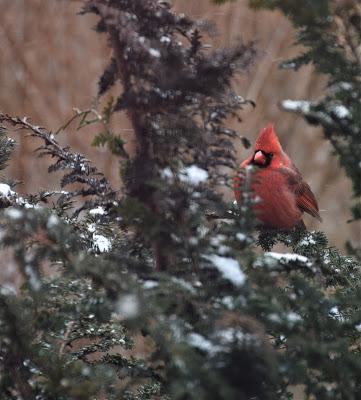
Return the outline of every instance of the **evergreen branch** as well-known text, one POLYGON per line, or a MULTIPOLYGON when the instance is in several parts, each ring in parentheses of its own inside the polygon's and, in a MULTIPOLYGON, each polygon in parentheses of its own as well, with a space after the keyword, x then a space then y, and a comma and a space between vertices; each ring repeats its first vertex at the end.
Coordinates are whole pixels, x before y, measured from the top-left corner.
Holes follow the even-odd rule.
POLYGON ((80 154, 72 151, 67 147, 62 147, 55 138, 54 134, 45 130, 43 127, 30 123, 26 117, 22 119, 18 117, 14 117, 0 112, 0 123, 7 123, 15 127, 20 130, 25 130, 30 131, 30 135, 41 139, 45 144, 38 149, 41 155, 49 155, 57 161, 49 166, 49 172, 60 170, 71 170, 62 177, 61 186, 64 187, 70 184, 77 183, 84 185, 81 189, 67 192, 64 196, 67 200, 79 196, 83 197, 96 195, 103 199, 106 203, 115 197, 115 192, 103 174, 96 169, 87 158, 80 154))

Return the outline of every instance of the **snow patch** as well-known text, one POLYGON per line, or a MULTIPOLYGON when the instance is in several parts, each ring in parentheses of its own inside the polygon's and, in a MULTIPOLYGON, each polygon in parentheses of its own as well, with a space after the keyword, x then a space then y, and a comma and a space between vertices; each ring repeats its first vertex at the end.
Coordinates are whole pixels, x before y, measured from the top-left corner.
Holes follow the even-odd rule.
POLYGON ((325 253, 323 257, 323 260, 326 265, 330 264, 331 262, 330 253, 328 252, 329 253, 325 253))
POLYGON ((116 304, 116 310, 118 314, 125 318, 133 318, 137 317, 139 313, 140 305, 138 297, 135 295, 130 294, 120 297, 120 298, 116 304))
POLYGON ((351 83, 347 82, 340 82, 339 85, 340 88, 344 90, 350 90, 354 87, 353 86, 351 83))
POLYGON ((97 234, 93 234, 93 243, 95 248, 101 252, 101 253, 110 251, 111 247, 111 243, 109 239, 102 235, 97 234))
POLYGON ((163 169, 160 173, 162 178, 165 179, 172 179, 173 177, 173 173, 169 167, 167 167, 163 169))
POLYGON ((238 261, 232 258, 219 256, 215 254, 211 255, 204 255, 203 257, 208 260, 212 262, 213 264, 222 275, 226 279, 236 286, 242 286, 246 280, 246 276, 241 269, 238 261))
POLYGON ((219 339, 222 345, 225 346, 233 344, 235 342, 244 343, 249 345, 253 343, 253 344, 257 344, 260 340, 255 336, 249 333, 248 333, 236 328, 226 328, 228 329, 221 330, 216 333, 216 338, 219 339))
POLYGON ((333 108, 334 113, 338 116, 336 117, 338 117, 342 119, 348 117, 350 115, 350 111, 344 106, 342 105, 338 105, 333 108))
POLYGON ((269 322, 270 321, 276 323, 281 323, 281 319, 279 315, 275 313, 272 313, 268 315, 269 322))
POLYGON ((223 244, 223 242, 227 239, 225 235, 221 234, 219 234, 214 237, 211 238, 210 243, 213 246, 217 248, 217 250, 218 254, 223 255, 224 255, 230 252, 230 247, 223 244))
POLYGON ((16 220, 21 219, 23 214, 21 210, 12 207, 5 209, 5 215, 11 219, 12 219, 16 220))
POLYGON ((9 283, 5 283, 1 285, 0 286, 0 293, 5 296, 16 295, 17 295, 17 289, 13 284, 9 283))
POLYGON ((247 240, 247 236, 245 234, 241 233, 237 233, 236 236, 236 237, 239 241, 243 242, 247 240))
POLYGON ((190 183, 188 184, 194 185, 198 185, 203 182, 207 180, 209 176, 207 171, 201 168, 196 165, 193 165, 182 169, 179 174, 179 179, 183 182, 190 183))
POLYGON ((41 207, 37 204, 33 204, 29 203, 22 198, 20 196, 17 200, 16 198, 16 203, 25 208, 26 209, 37 209, 41 207))
POLYGON ((295 69, 297 66, 298 65, 294 62, 285 62, 283 63, 282 64, 282 69, 295 69))
POLYGON ((161 56, 161 54, 159 50, 152 48, 150 48, 149 51, 150 55, 151 55, 156 58, 160 58, 161 56))
POLYGON ((87 229, 90 233, 91 233, 95 232, 96 228, 96 226, 93 222, 92 224, 88 224, 87 229))
POLYGON ((48 219, 47 223, 47 227, 48 229, 52 229, 54 227, 59 224, 59 219, 57 215, 53 214, 51 214, 48 219))
POLYGON ((200 239, 202 239, 206 237, 206 236, 209 232, 209 228, 207 226, 201 225, 197 227, 197 234, 198 234, 200 239))
POLYGON ((172 277, 171 280, 176 284, 177 284, 183 288, 187 290, 193 294, 196 292, 192 285, 184 280, 176 277, 172 277))
POLYGON ((99 206, 95 208, 90 210, 89 213, 89 214, 94 215, 104 215, 105 213, 105 211, 103 207, 102 207, 99 206))
POLYGON ((25 272, 29 279, 29 284, 32 290, 37 291, 39 291, 41 288, 42 284, 36 273, 31 265, 26 265, 25 268, 25 272))
POLYGON ((187 338, 190 345, 206 352, 213 354, 220 350, 217 346, 216 346, 210 341, 203 336, 197 333, 190 333, 187 338))
POLYGON ((169 44, 171 41, 170 37, 166 36, 162 36, 160 39, 161 44, 162 43, 166 43, 169 44))
POLYGON ((316 241, 314 239, 311 235, 309 235, 305 237, 299 242, 300 247, 301 246, 303 246, 316 245, 316 241))
MULTIPOLYGON (((181 182, 187 183, 191 185, 196 186, 203 182, 207 180, 209 175, 207 171, 195 165, 191 165, 191 166, 183 168, 179 171, 178 176, 181 182)), ((173 171, 168 167, 167 167, 160 171, 161 178, 172 181, 174 177, 173 171)))
POLYGON ((234 309, 235 305, 234 298, 231 296, 226 296, 222 298, 221 303, 229 309, 231 310, 234 309))
POLYGON ((290 111, 300 112, 305 113, 309 113, 310 111, 310 107, 311 103, 307 101, 301 100, 292 100, 288 99, 282 101, 281 104, 284 109, 290 111))
POLYGON ((149 280, 148 280, 143 283, 143 288, 149 290, 155 288, 159 286, 159 283, 155 281, 149 280))
POLYGON ((310 260, 306 257, 295 253, 282 253, 270 252, 266 252, 265 255, 265 257, 270 257, 278 260, 285 261, 298 261, 304 263, 306 263, 310 260))
POLYGON ((0 196, 7 197, 15 194, 15 192, 11 190, 10 186, 6 184, 2 183, 0 183, 0 196))
POLYGON ((286 315, 287 322, 291 324, 289 325, 293 325, 292 326, 298 322, 302 321, 302 317, 298 314, 292 311, 286 315))
POLYGON ((343 321, 343 318, 340 312, 338 307, 336 306, 335 306, 330 309, 329 313, 331 317, 341 322, 343 321))

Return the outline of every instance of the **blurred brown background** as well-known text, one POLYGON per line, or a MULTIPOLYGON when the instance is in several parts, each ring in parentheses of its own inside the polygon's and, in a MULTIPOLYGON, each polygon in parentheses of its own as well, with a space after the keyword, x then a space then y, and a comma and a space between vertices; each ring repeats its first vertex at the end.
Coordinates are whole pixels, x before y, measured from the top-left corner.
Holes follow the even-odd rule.
MULTIPOLYGON (((295 33, 287 19, 277 12, 255 12, 249 9, 245 0, 222 6, 212 6, 209 0, 176 0, 176 9, 197 18, 213 20, 218 26, 219 34, 214 40, 214 45, 230 45, 240 38, 245 41, 256 40, 259 54, 254 66, 235 82, 239 94, 256 102, 256 109, 247 109, 243 114, 243 123, 236 128, 253 141, 259 130, 269 121, 274 121, 284 147, 313 189, 319 202, 324 223, 320 225, 311 219, 305 220, 309 228, 325 230, 332 244, 342 247, 346 239, 351 238, 357 243, 360 239, 360 225, 348 224, 351 186, 337 162, 327 142, 323 140, 321 130, 308 126, 302 119, 279 110, 278 102, 283 99, 318 99, 324 89, 325 78, 315 74, 310 66, 297 72, 279 70, 278 65, 281 60, 296 54, 298 50, 292 46, 295 33)), ((0 22, 0 110, 14 115, 31 117, 32 121, 54 131, 72 115, 72 107, 83 109, 89 108, 96 93, 97 80, 110 56, 105 37, 97 34, 91 29, 95 22, 92 17, 76 15, 81 6, 77 1, 41 0, 0 0, 1 11, 0 22)), ((17 135, 18 148, 6 175, 25 182, 19 190, 34 192, 40 187, 54 188, 59 185, 54 176, 47 176, 45 161, 37 159, 32 152, 38 145, 34 140, 17 135)), ((86 131, 75 132, 71 129, 60 139, 89 157, 115 184, 119 183, 117 161, 100 149, 94 149, 89 146, 92 139, 86 131)), ((116 128, 123 131, 131 146, 130 126, 125 117, 120 115, 116 128)), ((245 158, 248 152, 239 145, 239 159, 245 158)))

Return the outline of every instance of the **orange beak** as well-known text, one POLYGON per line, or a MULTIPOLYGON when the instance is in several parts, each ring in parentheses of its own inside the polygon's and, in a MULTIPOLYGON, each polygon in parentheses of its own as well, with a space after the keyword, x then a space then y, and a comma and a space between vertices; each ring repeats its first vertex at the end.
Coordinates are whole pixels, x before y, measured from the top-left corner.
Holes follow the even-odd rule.
POLYGON ((267 160, 266 159, 265 155, 260 150, 256 152, 254 156, 254 160, 255 164, 261 165, 265 165, 267 160))

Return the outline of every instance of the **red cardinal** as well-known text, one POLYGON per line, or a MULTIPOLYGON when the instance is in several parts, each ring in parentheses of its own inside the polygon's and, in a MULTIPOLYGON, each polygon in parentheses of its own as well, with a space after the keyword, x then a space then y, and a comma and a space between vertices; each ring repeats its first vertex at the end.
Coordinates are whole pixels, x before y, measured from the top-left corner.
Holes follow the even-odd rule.
MULTIPOLYGON (((255 195, 259 197, 260 202, 254 206, 256 216, 265 228, 274 229, 288 230, 297 225, 305 228, 304 224, 302 220, 302 213, 306 212, 321 221, 318 205, 314 195, 309 186, 303 179, 300 173, 283 150, 271 123, 261 131, 256 141, 254 149, 254 154, 240 164, 240 168, 243 169, 250 165, 257 167, 253 178, 252 187, 255 195)), ((240 186, 242 177, 237 175, 234 180, 234 191, 237 202, 240 202, 241 198, 240 186)))

